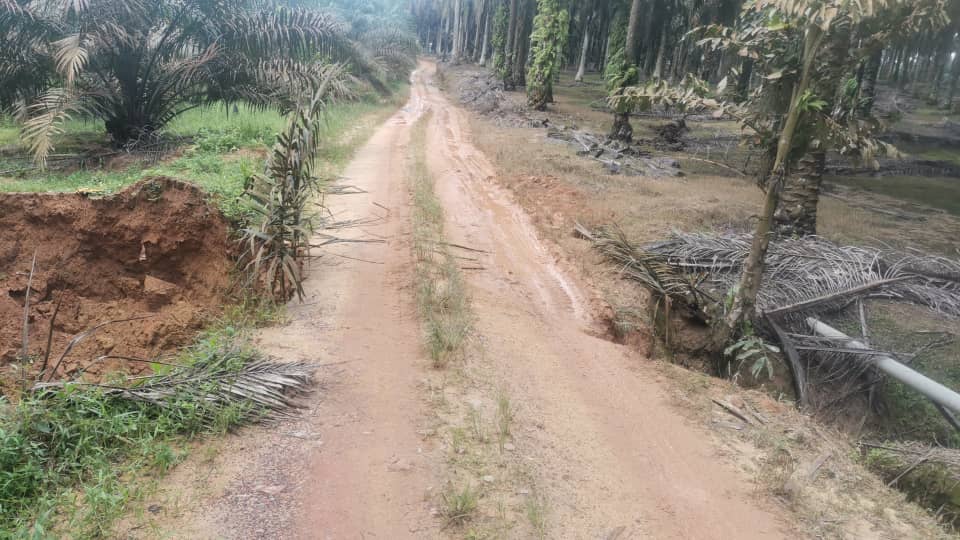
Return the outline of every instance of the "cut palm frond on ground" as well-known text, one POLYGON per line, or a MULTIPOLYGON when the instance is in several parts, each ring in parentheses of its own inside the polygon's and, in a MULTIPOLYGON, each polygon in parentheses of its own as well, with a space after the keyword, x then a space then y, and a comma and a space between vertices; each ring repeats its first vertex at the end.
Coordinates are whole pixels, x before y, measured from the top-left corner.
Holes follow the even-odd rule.
MULTIPOLYGON (((861 310, 867 300, 882 299, 922 306, 939 318, 960 319, 960 263, 946 258, 891 250, 837 245, 822 238, 781 238, 771 243, 764 271, 763 285, 758 294, 757 319, 752 322, 749 332, 758 332, 763 339, 780 342, 793 377, 798 405, 819 408, 837 402, 836 396, 812 397, 810 390, 828 384, 842 396, 871 391, 880 379, 873 360, 881 355, 896 356, 882 351, 852 350, 845 341, 828 339, 812 334, 806 319, 835 316, 849 309, 861 310)), ((709 323, 721 318, 728 307, 723 299, 731 298, 750 250, 750 237, 742 235, 719 235, 675 233, 667 240, 642 246, 634 245, 620 231, 601 229, 591 231, 578 224, 575 232, 593 243, 595 249, 605 256, 625 278, 638 282, 658 297, 687 308, 699 319, 709 323)))
POLYGON ((189 414, 195 415, 208 428, 226 411, 232 411, 238 422, 251 422, 290 415, 297 407, 294 398, 306 392, 313 384, 314 365, 306 362, 279 362, 264 358, 256 351, 239 344, 219 349, 216 354, 204 355, 192 365, 175 367, 167 374, 127 379, 128 385, 75 382, 39 382, 32 389, 41 395, 72 386, 95 389, 107 397, 135 401, 169 411, 175 411, 190 402, 189 414))

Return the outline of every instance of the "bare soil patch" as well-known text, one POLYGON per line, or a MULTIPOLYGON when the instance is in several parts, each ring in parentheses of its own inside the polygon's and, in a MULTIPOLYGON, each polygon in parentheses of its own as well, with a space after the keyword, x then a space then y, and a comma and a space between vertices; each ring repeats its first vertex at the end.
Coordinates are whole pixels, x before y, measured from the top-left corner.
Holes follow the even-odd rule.
POLYGON ((116 359, 90 363, 96 357, 104 355, 150 359, 188 342, 211 314, 218 312, 220 301, 229 284, 230 260, 227 221, 196 186, 171 178, 149 177, 110 197, 91 198, 81 194, 0 194, 0 341, 0 387, 5 395, 14 391, 10 368, 21 354, 24 308, 33 257, 37 257, 29 293, 29 355, 33 362, 29 369, 33 376, 39 370, 56 304, 61 303, 53 325, 50 367, 75 335, 106 321, 145 317, 141 320, 111 324, 77 345, 51 378, 73 377, 81 372, 96 379, 115 369, 133 374, 150 369, 149 364, 116 359))

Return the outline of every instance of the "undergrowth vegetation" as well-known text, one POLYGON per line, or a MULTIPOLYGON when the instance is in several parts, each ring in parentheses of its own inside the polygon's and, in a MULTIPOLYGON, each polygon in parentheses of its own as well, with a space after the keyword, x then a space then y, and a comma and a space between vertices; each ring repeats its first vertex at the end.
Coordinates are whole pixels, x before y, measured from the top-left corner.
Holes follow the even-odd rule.
MULTIPOLYGON (((0 400, 0 526, 1 536, 42 538, 59 535, 55 531, 70 531, 73 537, 108 537, 112 522, 125 511, 127 503, 143 493, 149 483, 132 477, 133 473, 161 475, 185 457, 184 443, 197 436, 225 433, 255 412, 243 401, 227 404, 212 403, 201 393, 176 393, 162 406, 128 399, 82 383, 67 383, 61 387, 29 395, 15 404, 0 400)), ((221 362, 236 372, 261 358, 258 352, 246 343, 242 329, 227 321, 204 333, 195 345, 184 350, 173 362, 184 368, 221 362)), ((217 383, 212 381, 204 390, 215 391, 217 383)), ((156 365, 157 370, 171 370, 169 366, 156 365)))
MULTIPOLYGON (((216 106, 191 111, 176 119, 168 128, 169 135, 185 138, 185 144, 169 156, 151 164, 137 154, 129 154, 134 161, 127 166, 113 166, 109 163, 91 163, 74 170, 53 170, 39 171, 31 166, 22 171, 17 168, 23 165, 0 155, 0 192, 58 192, 81 191, 97 195, 113 193, 147 176, 162 175, 182 178, 197 184, 214 199, 230 220, 241 223, 251 217, 250 205, 240 197, 244 189, 244 178, 261 170, 264 155, 286 122, 285 117, 273 111, 240 106, 235 109, 216 106)), ((369 128, 387 112, 392 111, 405 96, 405 87, 398 85, 394 96, 386 100, 373 96, 354 102, 330 103, 318 128, 320 166, 328 175, 342 167, 366 136, 369 128)), ((95 122, 73 121, 66 126, 65 137, 72 141, 97 141, 103 137, 95 122)), ((6 128, 0 125, 0 146, 15 144, 17 133, 15 127, 6 128)), ((77 149, 64 143, 65 150, 77 149)))

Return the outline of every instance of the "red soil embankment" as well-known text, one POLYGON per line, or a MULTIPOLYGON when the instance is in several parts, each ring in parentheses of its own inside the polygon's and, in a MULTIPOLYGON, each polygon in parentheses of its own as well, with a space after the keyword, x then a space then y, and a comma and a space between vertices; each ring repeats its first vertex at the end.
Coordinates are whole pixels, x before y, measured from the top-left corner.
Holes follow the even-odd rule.
POLYGON ((9 390, 21 352, 25 300, 34 252, 36 261, 29 298, 29 354, 33 361, 28 371, 36 374, 46 350, 47 335, 57 302, 62 302, 54 324, 50 360, 51 368, 74 336, 103 322, 148 315, 146 319, 107 325, 75 347, 52 378, 67 378, 81 370, 95 378, 115 369, 134 374, 148 369, 148 364, 115 359, 90 362, 103 354, 149 359, 189 342, 208 316, 217 312, 229 280, 230 263, 227 222, 220 212, 205 200, 203 192, 193 185, 166 177, 147 178, 113 196, 94 199, 81 194, 0 194, 0 390, 9 390))

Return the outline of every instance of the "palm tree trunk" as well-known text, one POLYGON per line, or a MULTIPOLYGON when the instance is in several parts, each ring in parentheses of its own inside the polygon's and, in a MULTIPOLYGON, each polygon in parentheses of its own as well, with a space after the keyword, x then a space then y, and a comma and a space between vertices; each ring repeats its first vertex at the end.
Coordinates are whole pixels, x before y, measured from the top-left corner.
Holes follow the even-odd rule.
POLYGON ((806 30, 804 44, 802 73, 792 92, 790 107, 778 139, 776 156, 772 170, 772 178, 768 184, 763 210, 756 227, 750 252, 744 264, 744 269, 732 305, 721 322, 715 325, 712 340, 713 348, 718 351, 723 349, 740 326, 746 321, 752 320, 756 312, 756 303, 762 280, 767 252, 772 234, 775 213, 780 201, 780 195, 788 164, 789 155, 799 123, 800 115, 799 100, 811 86, 811 75, 814 59, 822 42, 823 32, 818 25, 809 25, 806 30))
POLYGON ((860 100, 857 109, 857 113, 859 117, 864 118, 870 116, 875 101, 876 93, 877 80, 879 76, 882 58, 882 49, 878 49, 869 56, 865 67, 863 79, 860 88, 860 100))
POLYGON ((456 64, 460 63, 462 54, 461 41, 463 31, 462 16, 462 0, 456 0, 454 7, 454 25, 452 51, 452 62, 456 64))
POLYGON ((751 80, 753 72, 754 62, 752 59, 747 58, 742 62, 736 88, 736 93, 739 99, 744 100, 746 99, 749 93, 751 80))
POLYGON ((495 6, 490 6, 486 15, 481 47, 481 52, 479 62, 479 66, 485 66, 487 58, 490 40, 490 35, 492 20, 494 16, 495 6))
MULTIPOLYGON (((639 32, 641 5, 641 0, 632 0, 628 23, 624 52, 625 62, 624 69, 629 69, 637 65, 639 38, 639 32)), ((630 111, 615 111, 613 125, 609 136, 613 139, 627 142, 632 141, 633 129, 630 123, 630 111)), ((636 81, 625 81, 626 84, 632 84, 636 81)))
POLYGON ((950 75, 950 82, 946 102, 946 109, 953 111, 953 104, 958 84, 958 80, 960 80, 960 56, 953 58, 950 75))
POLYGON ((612 21, 608 26, 607 33, 607 38, 603 47, 603 66, 602 64, 601 69, 605 68, 609 59, 609 57, 614 51, 611 50, 614 30, 612 21))
MULTIPOLYGON (((815 235, 817 228, 817 210, 821 185, 826 163, 826 156, 822 145, 815 144, 810 147, 785 180, 780 204, 774 216, 774 227, 778 234, 788 236, 802 236, 815 235)), ((820 75, 817 81, 811 83, 814 92, 827 101, 827 107, 836 121, 841 113, 834 105, 840 92, 841 81, 847 80, 849 74, 841 67, 851 50, 853 34, 848 27, 839 27, 830 37, 823 49, 818 54, 819 61, 834 68, 820 75)))
POLYGON ((476 7, 480 11, 477 15, 475 33, 472 48, 472 57, 473 61, 478 63, 481 53, 481 41, 483 29, 483 20, 484 16, 482 3, 476 7))
POLYGON ((774 216, 776 233, 782 236, 808 236, 817 234, 817 211, 819 199, 819 195, 826 163, 826 156, 824 151, 815 151, 809 153, 802 158, 786 180, 780 199, 780 204, 774 216))
POLYGON ((518 7, 516 26, 515 28, 516 34, 513 41, 514 49, 513 56, 511 82, 514 87, 518 87, 525 86, 526 80, 526 65, 529 47, 528 11, 530 0, 520 0, 518 7))
POLYGON ((574 80, 577 82, 582 82, 585 75, 590 42, 590 24, 592 16, 586 20, 584 27, 584 32, 577 73, 574 80))
POLYGON ((661 79, 663 75, 663 66, 666 58, 667 40, 667 32, 665 29, 661 31, 661 35, 655 65, 653 72, 653 79, 661 79))
POLYGON ((437 29, 436 52, 437 57, 442 59, 443 51, 444 21, 442 19, 437 29))
POLYGON ((641 0, 632 0, 631 8, 629 16, 625 47, 625 59, 628 66, 637 66, 638 60, 640 33, 640 26, 641 0))

